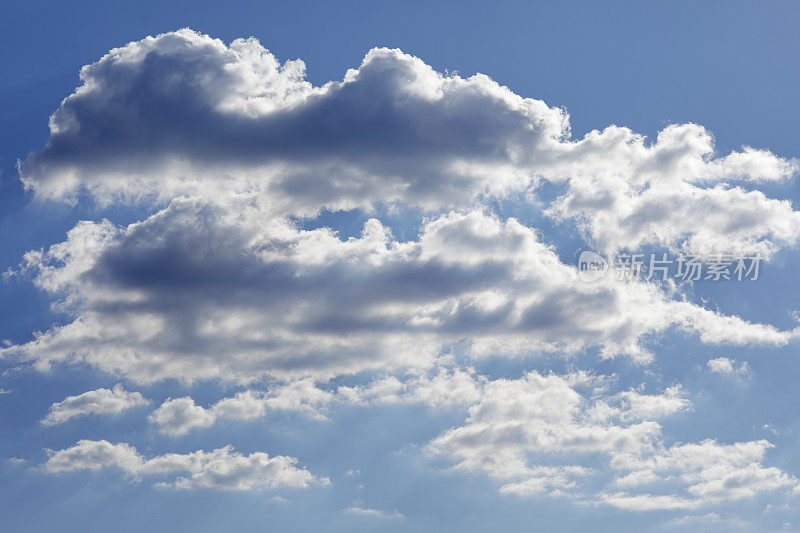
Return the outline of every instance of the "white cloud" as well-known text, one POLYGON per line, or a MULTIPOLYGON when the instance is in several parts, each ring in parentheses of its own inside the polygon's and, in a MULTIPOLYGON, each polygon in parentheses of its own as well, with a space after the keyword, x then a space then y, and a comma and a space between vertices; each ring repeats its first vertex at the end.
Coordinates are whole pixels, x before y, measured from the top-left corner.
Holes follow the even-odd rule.
POLYGON ((483 379, 460 369, 440 369, 436 374, 409 377, 404 381, 392 376, 373 380, 366 384, 352 387, 342 386, 330 391, 322 388, 310 379, 302 379, 276 386, 266 392, 247 390, 220 400, 208 408, 196 405, 193 399, 189 397, 167 400, 149 416, 149 421, 158 426, 160 432, 174 436, 183 435, 196 428, 208 427, 220 420, 244 420, 261 418, 269 412, 288 412, 297 413, 319 420, 325 420, 330 404, 343 404, 371 405, 382 403, 422 403, 435 407, 467 406, 479 400, 483 379))
POLYGON ((712 527, 721 531, 753 531, 758 529, 755 524, 737 518, 726 516, 724 518, 714 511, 700 515, 694 515, 690 514, 672 519, 664 524, 668 527, 675 527, 683 529, 692 528, 692 530, 705 529, 712 527))
POLYGON ((244 420, 263 416, 265 412, 265 403, 262 396, 252 391, 243 391, 232 397, 223 399, 216 403, 211 410, 213 416, 236 420, 244 420))
POLYGON ((748 375, 750 372, 750 368, 747 360, 738 364, 730 358, 724 357, 718 357, 708 361, 707 365, 711 372, 720 374, 738 376, 748 375))
POLYGON ((278 411, 289 411, 298 412, 315 419, 325 419, 324 409, 334 398, 334 394, 316 386, 313 380, 303 379, 289 383, 274 390, 264 397, 263 404, 268 409, 278 411))
POLYGON ((749 187, 761 180, 792 176, 797 170, 797 163, 783 161, 767 153, 750 149, 719 159, 707 161, 713 149, 713 140, 706 130, 694 124, 668 126, 650 148, 645 146, 644 139, 623 128, 612 127, 600 132, 591 133, 576 145, 587 144, 589 153, 595 150, 609 158, 609 163, 622 165, 621 171, 604 163, 577 170, 577 174, 564 177, 568 182, 568 190, 549 207, 548 212, 555 220, 574 220, 598 246, 610 252, 625 248, 634 250, 644 245, 657 245, 700 255, 724 253, 743 254, 759 253, 766 258, 782 246, 795 244, 800 234, 800 213, 794 211, 790 201, 769 198, 759 191, 740 186, 730 186, 730 179, 710 185, 698 185, 698 181, 744 176, 749 187), (769 171, 744 174, 731 162, 749 157, 771 161, 769 171))
POLYGON ((332 401, 334 395, 315 386, 312 380, 299 380, 276 388, 267 394, 251 390, 242 391, 231 397, 221 399, 209 408, 196 405, 193 399, 189 397, 167 400, 149 416, 149 421, 157 426, 162 433, 174 436, 183 435, 196 428, 209 427, 219 420, 246 420, 264 417, 268 410, 298 412, 317 419, 324 419, 323 408, 332 401))
POLYGON ((558 466, 535 466, 528 468, 522 480, 504 484, 497 490, 501 494, 511 494, 524 497, 540 495, 559 496, 567 496, 579 485, 580 481, 592 474, 592 469, 576 465, 558 466))
POLYGON ((81 440, 75 446, 62 450, 49 452, 50 456, 45 465, 46 470, 53 473, 57 473, 75 470, 97 470, 108 467, 115 467, 132 474, 139 472, 143 467, 145 461, 134 447, 127 443, 113 444, 104 440, 99 441, 81 440))
POLYGON ((374 380, 364 385, 350 387, 342 386, 336 390, 337 399, 351 403, 364 405, 384 403, 422 403, 433 407, 446 408, 460 405, 465 406, 475 403, 480 397, 484 378, 475 375, 469 370, 439 368, 439 370, 429 375, 414 376, 402 381, 393 375, 374 380))
POLYGON ((773 445, 763 440, 725 445, 709 439, 698 443, 666 445, 658 419, 692 408, 678 387, 669 388, 660 394, 650 395, 630 390, 612 394, 600 387, 587 374, 547 375, 532 372, 517 380, 500 379, 486 383, 481 401, 471 408, 465 424, 442 433, 427 445, 430 453, 450 460, 455 470, 484 473, 502 482, 500 493, 525 495, 569 496, 591 502, 599 502, 629 510, 690 509, 753 497, 759 494, 776 491, 791 494, 800 485, 796 478, 778 469, 763 465, 765 451, 773 445), (589 488, 604 480, 607 486, 593 493, 589 488))
POLYGON ((620 493, 601 493, 599 496, 600 501, 607 504, 621 509, 633 511, 677 510, 685 510, 694 509, 700 506, 700 501, 667 494, 662 495, 646 494, 636 494, 632 495, 627 493, 622 492, 620 493))
POLYGON ((678 444, 658 450, 651 454, 621 454, 611 460, 617 469, 648 474, 642 477, 646 485, 678 478, 684 486, 687 496, 698 505, 751 498, 759 493, 779 491, 790 492, 797 490, 799 480, 777 468, 763 465, 764 454, 774 445, 764 440, 737 443, 728 445, 709 439, 698 443, 678 444))
POLYGON ((543 179, 567 185, 565 193, 549 209, 554 217, 579 221, 598 244, 608 249, 654 243, 701 252, 731 251, 772 253, 777 247, 795 243, 800 232, 800 216, 787 201, 771 200, 748 186, 784 180, 796 174, 799 163, 782 159, 766 150, 748 148, 716 158, 712 135, 697 124, 669 125, 652 142, 626 128, 611 126, 572 142, 566 112, 538 100, 523 98, 485 76, 441 75, 419 59, 396 50, 374 49, 342 79, 315 88, 304 79, 304 64, 298 60, 282 64, 255 39, 237 40, 229 45, 187 29, 127 44, 81 70, 82 85, 52 115, 48 144, 20 164, 24 183, 46 197, 71 196, 82 186, 107 202, 121 194, 136 198, 159 194, 163 200, 187 195, 225 202, 233 192, 254 191, 273 214, 315 214, 320 208, 349 209, 393 202, 432 209, 463 207, 485 194, 500 195, 528 189, 543 179))
POLYGON ((3 348, 0 353, 34 361, 41 369, 60 361, 84 362, 141 381, 218 377, 247 381, 266 375, 286 380, 306 376, 322 379, 359 371, 426 368, 447 345, 465 341, 472 356, 580 350, 600 346, 604 357, 626 354, 644 362, 653 356, 639 344, 642 338, 675 327, 699 334, 702 341, 712 343, 784 345, 796 334, 726 316, 674 298, 655 285, 606 279, 590 285, 577 279, 575 267, 564 264, 531 228, 477 211, 448 213, 425 221, 417 241, 399 242, 378 220, 367 221, 361 236, 343 240, 326 228, 304 232, 281 220, 265 217, 247 201, 223 208, 188 200, 179 200, 142 222, 118 229, 107 223, 83 223, 70 231, 67 241, 27 255, 24 269, 33 274, 36 284, 57 298, 61 308, 75 317, 72 322, 37 335, 28 344, 3 348))
POLYGON ((649 242, 688 249, 718 250, 720 245, 769 253, 800 235, 800 217, 787 201, 768 199, 760 191, 726 187, 731 180, 748 187, 793 176, 797 164, 751 148, 715 159, 711 134, 694 124, 667 126, 653 144, 626 128, 611 127, 571 142, 565 111, 517 95, 483 75, 465 78, 437 73, 420 60, 396 50, 374 49, 343 80, 315 87, 305 81, 302 61, 281 64, 254 39, 222 42, 186 29, 129 43, 81 70, 82 85, 53 114, 49 142, 20 165, 24 183, 46 198, 66 198, 83 188, 107 202, 157 197, 166 207, 125 228, 107 221, 78 223, 63 243, 27 253, 22 266, 73 320, 38 335, 27 344, 2 348, 0 353, 34 361, 40 369, 60 361, 85 362, 139 381, 220 377, 245 382, 263 377, 327 379, 341 374, 428 368, 440 352, 456 342, 467 346, 473 356, 577 351, 597 346, 607 358, 624 353, 644 362, 652 357, 640 340, 674 326, 699 334, 702 342, 783 345, 796 334, 711 312, 645 283, 582 284, 533 229, 486 214, 480 204, 485 197, 532 190, 542 179, 557 183, 565 192, 551 204, 539 199, 553 217, 574 221, 607 250, 649 242), (368 220, 360 237, 343 240, 330 227, 303 232, 286 215, 315 215, 321 209, 366 209, 389 204, 401 209, 416 205, 435 213, 422 224, 418 241, 399 241, 381 221, 368 220))
MULTIPOLYGON (((176 436, 223 419, 256 419, 275 409, 324 418, 330 403, 422 402, 435 406, 471 406, 465 425, 443 432, 428 449, 453 461, 457 469, 483 472, 496 479, 503 494, 574 495, 626 509, 690 509, 798 486, 793 476, 763 464, 768 442, 665 444, 658 419, 692 408, 678 385, 652 395, 639 389, 606 393, 591 375, 529 375, 492 381, 464 370, 436 371, 442 353, 457 345, 467 358, 548 353, 571 354, 596 347, 604 358, 627 354, 640 363, 652 359, 644 341, 676 327, 710 344, 785 345, 799 334, 712 311, 688 301, 673 287, 609 279, 583 284, 536 230, 489 213, 487 197, 525 197, 557 221, 575 225, 590 243, 606 251, 650 245, 695 253, 771 253, 798 242, 800 215, 787 200, 770 198, 757 188, 764 182, 779 183, 797 174, 797 163, 748 146, 730 154, 715 154, 712 134, 696 124, 668 125, 652 143, 630 129, 612 126, 572 141, 566 111, 517 95, 482 74, 468 78, 438 73, 420 60, 396 50, 374 49, 341 80, 316 87, 306 81, 301 60, 281 64, 254 39, 222 42, 186 29, 127 44, 81 70, 81 86, 52 115, 47 145, 20 163, 21 180, 41 198, 74 200, 84 190, 103 203, 138 201, 151 214, 123 228, 109 221, 77 223, 64 242, 26 253, 21 267, 70 319, 23 344, 0 347, 0 355, 30 362, 43 371, 58 363, 82 363, 138 381, 216 379, 249 383, 268 376, 284 383, 267 393, 248 390, 204 408, 189 397, 168 399, 149 416, 162 432, 176 436), (380 208, 425 214, 416 237, 400 240, 377 218, 367 221, 360 236, 343 239, 330 227, 304 231, 295 217, 314 217, 323 209, 380 213, 380 208), (359 373, 384 376, 370 383, 324 391, 319 384, 339 375, 359 373), (600 492, 586 494, 584 486, 600 469, 613 478, 600 492), (552 183, 559 192, 551 199, 539 184, 552 183)), ((52 472, 115 467, 132 476, 177 475, 168 484, 183 488, 216 487, 239 490, 324 483, 286 457, 236 453, 231 448, 145 458, 130 445, 86 440, 52 454, 45 467, 52 472)), ((707 363, 712 371, 735 374, 747 368, 720 357, 707 363)), ((53 421, 79 413, 82 395, 57 408, 53 421)), ((353 512, 371 515, 382 512, 355 506, 353 512)))
POLYGON ((573 385, 587 385, 590 377, 581 375, 556 376, 531 372, 517 380, 496 380, 486 384, 481 401, 470 409, 466 425, 444 432, 430 443, 431 452, 454 458, 458 469, 483 471, 494 477, 507 480, 526 479, 532 470, 525 457, 532 452, 575 455, 582 453, 619 451, 625 449, 638 449, 658 434, 660 427, 655 421, 641 419, 624 404, 616 406, 610 401, 587 402, 573 385), (627 423, 613 422, 623 417, 627 423))
POLYGON ((41 422, 46 425, 54 425, 63 423, 75 417, 92 414, 116 414, 128 409, 149 404, 140 392, 129 392, 124 390, 122 384, 117 384, 111 390, 103 388, 98 389, 74 396, 70 396, 52 405, 47 415, 41 422))
POLYGON ((75 446, 50 453, 50 457, 43 467, 49 472, 58 473, 79 470, 98 470, 102 468, 117 468, 129 475, 139 477, 172 474, 183 474, 169 482, 160 484, 184 489, 209 488, 240 491, 262 489, 291 488, 305 488, 315 485, 325 485, 329 483, 328 478, 314 476, 306 470, 297 466, 297 459, 286 456, 269 456, 261 451, 246 455, 236 452, 229 446, 208 452, 201 450, 186 454, 167 454, 146 459, 132 446, 126 443, 113 444, 104 440, 97 441, 81 440, 75 446))
POLYGON ((566 134, 566 115, 538 100, 521 98, 482 74, 471 77, 443 76, 421 61, 398 50, 371 49, 358 69, 348 71, 343 80, 315 88, 303 80, 305 65, 299 60, 282 65, 254 39, 237 40, 229 45, 185 29, 136 42, 114 50, 81 72, 82 84, 51 117, 51 133, 47 146, 21 164, 22 179, 40 195, 52 197, 73 194, 80 185, 109 200, 115 192, 136 196, 153 192, 171 197, 184 193, 212 198, 219 192, 257 187, 269 196, 275 209, 295 213, 313 213, 321 207, 348 208, 389 201, 435 206, 468 200, 485 190, 498 192, 530 182, 530 172, 524 165, 531 149, 566 134))
POLYGON ((682 411, 687 410, 691 407, 691 402, 682 396, 683 391, 679 384, 666 389, 662 394, 656 395, 645 395, 632 390, 624 391, 615 396, 621 400, 624 407, 625 417, 633 419, 649 419, 647 418, 657 419, 670 414, 682 411))
POLYGON ((152 413, 148 417, 150 422, 157 425, 161 432, 175 436, 184 434, 197 427, 208 427, 214 423, 215 416, 206 409, 201 406, 196 405, 193 399, 189 397, 184 397, 173 399, 168 399, 152 413))
POLYGON ((345 513, 358 516, 385 519, 400 519, 404 518, 404 515, 396 510, 389 512, 371 508, 366 508, 358 506, 353 506, 344 510, 345 513))

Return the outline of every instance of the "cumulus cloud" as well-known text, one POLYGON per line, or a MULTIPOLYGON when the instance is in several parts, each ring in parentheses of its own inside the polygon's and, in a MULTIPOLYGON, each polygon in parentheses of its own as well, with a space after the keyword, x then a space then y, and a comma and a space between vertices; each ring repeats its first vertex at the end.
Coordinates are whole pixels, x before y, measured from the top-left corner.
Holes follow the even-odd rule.
POLYGON ((82 83, 52 115, 47 145, 19 164, 23 182, 43 197, 67 198, 83 187, 105 202, 121 196, 139 198, 156 195, 163 200, 186 194, 211 199, 228 199, 230 191, 258 193, 273 214, 308 215, 326 209, 373 208, 376 204, 397 203, 432 209, 462 207, 485 195, 496 196, 532 188, 545 179, 567 188, 548 211, 557 218, 577 220, 597 243, 609 249, 653 243, 705 252, 729 250, 772 253, 778 246, 795 243, 800 231, 800 216, 787 201, 774 200, 746 188, 759 182, 784 180, 796 174, 799 164, 751 147, 717 157, 712 136, 699 124, 669 125, 651 142, 627 128, 612 126, 571 141, 568 114, 539 100, 521 97, 482 74, 466 78, 438 73, 419 59, 396 50, 374 49, 342 79, 316 87, 304 80, 304 64, 299 59, 282 64, 254 38, 226 43, 186 29, 130 43, 80 70, 82 83))
MULTIPOLYGON (((631 471, 635 476, 628 475, 626 486, 649 485, 666 483, 677 477, 685 487, 686 497, 679 499, 686 502, 685 509, 702 505, 751 498, 762 492, 782 491, 790 493, 797 490, 799 480, 775 467, 763 466, 764 453, 774 445, 764 440, 737 443, 728 445, 710 439, 698 443, 678 444, 658 450, 653 454, 623 453, 611 459, 617 468, 631 471)), ((617 506, 625 508, 643 508, 645 499, 636 503, 636 497, 624 493, 610 496, 618 499, 617 506)), ((650 502, 651 508, 659 508, 656 502, 650 502)))
POLYGON ((439 370, 428 375, 414 376, 404 380, 391 376, 378 379, 364 385, 337 387, 337 399, 359 405, 366 405, 386 403, 421 403, 438 408, 472 405, 480 398, 485 377, 474 374, 473 369, 441 368, 439 370))
POLYGON ((659 394, 646 394, 633 390, 610 393, 605 386, 597 386, 596 377, 587 374, 547 375, 532 372, 517 380, 500 379, 486 383, 481 400, 471 408, 465 424, 442 433, 427 445, 429 452, 452 461, 454 470, 482 472, 501 482, 500 493, 522 495, 567 495, 587 501, 604 503, 628 510, 693 509, 707 505, 753 497, 760 493, 776 491, 790 493, 798 487, 798 480, 777 468, 763 465, 764 454, 772 445, 765 440, 726 445, 709 439, 698 443, 666 445, 658 419, 691 409, 691 403, 682 396, 680 388, 672 387, 659 394), (609 474, 606 488, 594 493, 587 489, 602 472, 609 474), (598 465, 592 457, 604 458, 598 465))
POLYGON ((23 182, 45 198, 64 198, 84 189, 103 201, 153 198, 167 205, 141 221, 121 228, 109 221, 78 223, 64 242, 26 253, 22 266, 73 320, 38 335, 27 344, 3 348, 1 353, 36 362, 40 369, 60 361, 80 361, 141 381, 219 377, 244 381, 261 377, 326 379, 343 373, 427 367, 449 345, 462 342, 474 356, 599 348, 605 358, 625 353, 643 362, 651 358, 640 339, 676 327, 699 334, 703 342, 784 345, 796 334, 711 312, 642 282, 583 285, 534 229, 488 214, 481 199, 528 189, 547 179, 564 190, 546 211, 560 220, 574 221, 607 250, 644 243, 718 250, 720 243, 766 254, 796 239, 800 221, 788 202, 767 198, 759 191, 727 186, 721 180, 750 184, 784 179, 794 174, 796 163, 753 148, 714 158, 713 139, 701 126, 671 125, 651 144, 626 128, 611 127, 572 142, 566 112, 517 95, 485 76, 441 75, 420 60, 396 50, 374 49, 341 80, 316 87, 305 81, 302 61, 280 62, 253 38, 227 44, 187 29, 144 39, 114 50, 81 71, 82 85, 53 113, 49 142, 19 165, 23 182), (398 241, 384 223, 370 219, 360 236, 343 240, 330 227, 302 231, 291 217, 315 215, 322 209, 372 209, 388 204, 432 210, 414 241, 398 241))
POLYGON ((79 470, 98 470, 104 468, 116 468, 131 476, 137 477, 182 474, 171 481, 158 483, 184 489, 207 488, 238 491, 265 489, 292 488, 300 489, 312 486, 330 484, 327 478, 315 476, 299 466, 296 458, 285 456, 269 456, 263 452, 256 452, 246 455, 236 452, 229 446, 208 452, 202 450, 185 454, 167 454, 145 459, 134 447, 127 443, 114 444, 104 440, 97 441, 81 440, 72 447, 52 452, 44 467, 47 472, 58 473, 79 470))
POLYGON ((437 205, 470 198, 483 190, 502 191, 531 173, 520 164, 530 158, 529 149, 566 134, 566 115, 537 100, 523 99, 482 74, 468 79, 441 75, 420 60, 396 50, 376 49, 369 52, 358 69, 349 70, 342 81, 314 87, 303 79, 305 66, 299 59, 282 64, 255 39, 238 39, 229 45, 187 29, 144 39, 115 50, 80 71, 82 84, 51 117, 51 135, 46 147, 20 164, 24 182, 43 196, 58 197, 83 186, 100 196, 185 193, 209 195, 232 188, 261 187, 276 203, 293 213, 317 211, 320 207, 346 208, 396 200, 419 205, 437 205), (501 175, 495 174, 499 167, 510 167, 501 175))
POLYGON ((23 269, 33 274, 35 283, 57 299, 59 307, 74 316, 74 321, 39 334, 28 344, 3 348, 1 353, 35 361, 42 368, 59 361, 80 361, 142 381, 219 377, 244 381, 267 375, 282 379, 312 376, 319 379, 366 370, 427 367, 447 345, 466 341, 473 356, 540 351, 574 351, 599 346, 606 358, 624 353, 642 361, 652 357, 639 340, 672 327, 698 333, 704 342, 783 345, 796 334, 718 314, 666 294, 657 285, 608 279, 590 285, 580 281, 573 266, 564 264, 536 232, 513 219, 503 220, 481 211, 452 212, 424 221, 418 240, 402 242, 392 237, 390 229, 375 219, 366 222, 361 235, 344 240, 329 229, 301 230, 282 219, 267 218, 247 202, 224 209, 193 200, 177 200, 144 221, 119 228, 107 222, 81 224, 69 232, 68 241, 26 255, 23 269))
POLYGON ((781 160, 768 152, 750 149, 712 160, 713 138, 699 125, 670 125, 661 132, 655 142, 648 147, 644 138, 624 128, 610 127, 602 132, 592 132, 576 144, 592 155, 592 160, 587 169, 576 167, 563 177, 568 183, 567 190, 548 207, 547 212, 557 220, 573 220, 600 247, 610 252, 648 245, 662 246, 701 256, 717 254, 761 254, 766 259, 781 246, 796 244, 800 231, 800 213, 794 211, 790 201, 769 198, 751 187, 761 181, 781 180, 797 173, 797 162, 781 160), (750 162, 740 166, 745 159, 750 162))
POLYGON ((46 425, 56 425, 67 421, 75 417, 91 414, 116 414, 128 409, 149 404, 149 400, 145 399, 140 392, 126 392, 121 384, 117 384, 111 390, 103 388, 98 389, 74 396, 69 396, 63 400, 55 403, 51 406, 47 415, 41 422, 46 425))
POLYGON ((197 427, 206 427, 214 424, 215 416, 207 410, 200 406, 197 406, 192 398, 188 397, 173 399, 168 399, 148 417, 151 423, 156 424, 163 433, 174 435, 182 435, 197 427))
MULTIPOLYGON (((0 355, 30 362, 43 371, 58 363, 83 363, 137 381, 219 379, 248 384, 268 376, 282 384, 266 392, 246 390, 204 408, 189 397, 167 399, 148 419, 164 433, 177 436, 225 419, 257 419, 272 411, 291 411, 322 419, 335 401, 363 405, 391 402, 421 402, 435 406, 472 406, 465 424, 440 434, 427 448, 462 470, 482 472, 499 481, 502 494, 569 495, 632 510, 696 508, 797 487, 797 479, 763 462, 769 442, 666 444, 659 419, 692 409, 679 385, 648 395, 641 389, 609 392, 590 374, 547 375, 531 372, 518 379, 490 380, 467 371, 436 368, 443 355, 457 347, 467 359, 597 350, 601 357, 630 356, 640 363, 653 359, 645 340, 677 328, 708 344, 785 345, 799 334, 706 309, 684 298, 675 286, 609 278, 584 284, 537 230, 492 213, 492 199, 510 197, 532 203, 551 219, 578 229, 588 243, 606 252, 648 245, 696 254, 758 253, 766 257, 798 241, 800 216, 788 200, 769 197, 758 188, 768 181, 773 187, 797 174, 798 163, 752 147, 718 155, 710 132, 696 124, 668 125, 654 140, 614 125, 572 140, 566 111, 517 95, 486 76, 445 75, 400 50, 374 49, 341 79, 317 87, 305 80, 302 60, 281 63, 255 39, 223 42, 187 29, 129 43, 81 70, 81 84, 52 114, 47 144, 19 163, 21 181, 41 198, 72 201, 86 192, 101 203, 140 202, 149 215, 125 227, 108 220, 78 222, 64 242, 26 253, 18 273, 29 275, 68 319, 23 344, 0 347, 0 355), (379 217, 382 211, 423 214, 408 238, 397 238, 386 222, 371 218, 357 236, 341 237, 319 212, 359 209, 379 217), (326 389, 319 385, 336 376, 359 373, 384 376, 369 383, 326 389), (613 478, 597 492, 585 488, 601 469, 613 478), (303 219, 315 218, 323 227, 304 230, 303 219)), ((325 484, 288 457, 235 453, 231 448, 145 458, 130 445, 87 440, 52 454, 45 467, 53 472, 114 467, 134 477, 173 475, 172 486, 245 489, 325 484)), ((708 363, 711 371, 738 373, 732 362, 719 359, 708 363)), ((73 416, 67 404, 53 418, 73 416)))
POLYGON ((276 388, 268 393, 259 392, 251 390, 242 391, 231 397, 221 399, 209 408, 196 405, 193 399, 188 397, 167 400, 149 416, 149 421, 157 426, 162 433, 174 436, 184 435, 195 428, 207 427, 219 420, 245 420, 263 417, 268 410, 275 411, 298 412, 316 419, 324 419, 323 409, 335 398, 333 394, 316 386, 312 380, 302 379, 276 388))
POLYGON ((441 369, 432 375, 412 376, 402 381, 394 376, 380 378, 363 385, 351 386, 341 386, 328 391, 310 379, 301 379, 277 386, 266 392, 246 390, 220 400, 208 408, 199 407, 191 397, 165 400, 149 417, 149 421, 157 426, 162 433, 174 436, 183 435, 196 428, 208 427, 220 420, 244 420, 261 418, 269 412, 298 413, 317 420, 325 420, 331 404, 370 405, 392 403, 422 403, 434 407, 444 408, 470 405, 479 399, 484 378, 459 369, 441 369))

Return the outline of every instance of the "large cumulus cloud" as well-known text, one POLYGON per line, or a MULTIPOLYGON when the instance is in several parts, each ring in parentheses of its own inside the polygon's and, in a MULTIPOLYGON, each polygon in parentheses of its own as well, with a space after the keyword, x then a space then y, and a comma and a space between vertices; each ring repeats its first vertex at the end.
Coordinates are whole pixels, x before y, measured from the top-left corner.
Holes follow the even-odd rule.
POLYGON ((582 222, 588 236, 607 249, 651 243, 676 247, 688 240, 691 251, 716 252, 722 247, 768 254, 780 246, 794 243, 800 231, 800 217, 789 204, 729 184, 784 180, 796 173, 798 163, 778 158, 767 150, 748 148, 717 158, 711 135, 699 125, 670 125, 652 142, 624 127, 612 126, 572 141, 567 114, 540 101, 521 97, 480 73, 468 78, 440 74, 420 60, 396 50, 374 49, 341 80, 316 87, 305 81, 303 61, 280 62, 255 39, 237 40, 229 45, 187 29, 144 39, 114 50, 81 71, 82 85, 53 113, 48 144, 19 165, 25 183, 43 197, 69 197, 84 188, 105 201, 121 196, 170 198, 180 193, 213 199, 231 191, 260 191, 265 207, 282 214, 315 214, 320 208, 345 209, 395 202, 432 209, 461 207, 485 195, 501 195, 530 188, 544 179, 565 185, 564 194, 552 205, 551 216, 582 222))
POLYGON ((652 144, 628 129, 613 126, 572 142, 566 112, 517 95, 484 76, 444 75, 399 50, 375 49, 340 81, 316 87, 305 81, 302 61, 280 62, 253 38, 227 44, 187 29, 144 39, 114 50, 81 71, 82 85, 53 113, 48 144, 20 164, 23 182, 44 197, 67 198, 83 189, 103 201, 154 200, 149 218, 122 228, 109 221, 79 223, 64 242, 27 254, 22 266, 71 318, 67 324, 36 335, 31 342, 2 350, 46 367, 54 361, 81 361, 140 380, 219 377, 248 380, 268 375, 284 378, 310 375, 319 378, 371 369, 425 367, 450 344, 459 343, 472 356, 598 347, 606 357, 625 353, 643 361, 651 358, 641 339, 675 326, 698 333, 704 342, 785 344, 796 334, 707 311, 684 300, 667 286, 609 280, 584 286, 534 229, 490 215, 484 196, 534 189, 541 180, 551 180, 560 191, 545 210, 552 217, 579 225, 589 240, 609 250, 646 244, 716 251, 723 247, 768 254, 798 237, 800 217, 788 203, 746 188, 792 176, 797 164, 752 148, 715 158, 712 138, 701 126, 669 125, 652 144), (416 240, 398 241, 385 223, 370 219, 359 237, 342 239, 329 227, 305 231, 291 221, 297 216, 313 216, 322 209, 372 209, 381 204, 429 209, 416 240))
POLYGON ((282 65, 254 39, 234 41, 231 45, 185 30, 139 41, 115 50, 81 71, 83 85, 64 101, 51 120, 51 136, 45 149, 30 156, 21 167, 25 182, 44 196, 64 195, 83 185, 99 195, 117 192, 135 195, 156 191, 162 195, 184 190, 207 195, 231 187, 264 187, 273 201, 289 212, 315 211, 320 207, 342 208, 396 200, 429 206, 467 200, 483 190, 502 190, 524 175, 530 149, 565 134, 565 114, 536 100, 524 99, 482 75, 467 79, 442 76, 421 61, 397 50, 377 49, 370 52, 358 70, 350 70, 342 81, 315 88, 302 79, 305 65, 299 60, 282 65), (496 165, 515 170, 504 176, 495 175, 496 165))
POLYGON ((64 360, 85 362, 144 382, 171 377, 186 379, 219 377, 244 381, 266 375, 281 378, 309 375, 320 378, 367 370, 429 366, 447 346, 460 342, 474 356, 508 353, 519 354, 601 348, 607 357, 624 354, 645 360, 651 356, 640 344, 642 337, 676 326, 697 333, 707 342, 785 344, 794 334, 724 316, 666 294, 656 285, 610 278, 590 285, 579 280, 575 268, 562 263, 553 250, 541 242, 535 231, 511 219, 505 221, 479 211, 453 212, 425 221, 416 241, 398 242, 378 220, 368 220, 360 236, 343 240, 329 229, 301 230, 282 219, 268 218, 252 203, 230 204, 225 209, 195 200, 177 200, 144 221, 120 228, 108 222, 81 224, 70 232, 69 239, 45 251, 29 253, 24 266, 75 320, 42 333, 26 345, 7 347, 2 352, 47 365, 64 360))

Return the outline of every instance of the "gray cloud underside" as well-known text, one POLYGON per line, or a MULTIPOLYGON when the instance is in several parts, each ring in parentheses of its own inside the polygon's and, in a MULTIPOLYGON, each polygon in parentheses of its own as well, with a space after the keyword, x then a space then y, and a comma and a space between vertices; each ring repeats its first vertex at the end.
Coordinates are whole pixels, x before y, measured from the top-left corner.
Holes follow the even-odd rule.
POLYGON ((266 375, 282 378, 305 375, 328 377, 370 369, 426 367, 449 345, 466 342, 471 356, 581 350, 599 346, 606 357, 626 354, 644 361, 652 356, 640 344, 642 337, 676 327, 699 334, 702 341, 714 343, 782 345, 796 334, 714 313, 666 294, 654 284, 608 280, 590 285, 579 280, 573 267, 563 264, 534 231, 511 219, 505 221, 477 211, 451 213, 426 221, 417 241, 397 242, 378 220, 368 221, 360 237, 343 240, 326 228, 310 231, 297 229, 281 219, 265 218, 257 206, 230 204, 224 209, 196 201, 178 200, 146 220, 120 229, 107 222, 83 223, 71 231, 68 241, 26 256, 26 266, 39 286, 53 295, 63 310, 76 316, 74 321, 41 334, 28 344, 4 348, 2 353, 47 364, 64 360, 83 361, 143 382, 172 377, 184 379, 219 377, 244 381, 266 375))

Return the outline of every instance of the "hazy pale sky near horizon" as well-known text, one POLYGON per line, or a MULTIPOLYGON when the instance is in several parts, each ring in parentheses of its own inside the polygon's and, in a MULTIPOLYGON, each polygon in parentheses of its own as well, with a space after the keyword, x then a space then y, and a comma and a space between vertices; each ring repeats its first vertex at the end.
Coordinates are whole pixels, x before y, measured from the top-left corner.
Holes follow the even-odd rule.
POLYGON ((798 5, 788 2, 403 3, 140 2, 135 4, 28 2, 0 6, 3 73, 0 85, 0 419, 0 529, 12 531, 486 531, 792 531, 800 528, 800 428, 796 407, 800 226, 797 34, 798 5), (581 279, 575 266, 587 248, 611 259, 625 253, 762 258, 757 280, 581 279))

